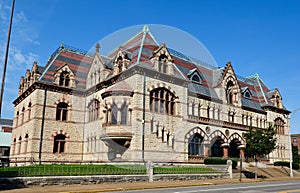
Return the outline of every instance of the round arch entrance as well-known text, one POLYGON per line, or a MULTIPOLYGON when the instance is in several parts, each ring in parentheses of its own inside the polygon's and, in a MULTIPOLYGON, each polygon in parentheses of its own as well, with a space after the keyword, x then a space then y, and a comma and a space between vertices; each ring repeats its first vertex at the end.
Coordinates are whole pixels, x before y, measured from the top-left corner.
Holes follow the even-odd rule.
POLYGON ((240 156, 240 151, 239 147, 241 144, 241 142, 237 139, 233 139, 229 144, 229 149, 228 151, 229 157, 235 158, 239 158, 240 156))
POLYGON ((224 142, 224 140, 219 136, 217 137, 213 140, 212 139, 211 146, 211 157, 223 157, 223 150, 222 145, 224 142))
POLYGON ((204 154, 204 137, 203 137, 198 133, 196 133, 190 137, 188 145, 188 153, 189 157, 194 157, 203 156, 204 154))

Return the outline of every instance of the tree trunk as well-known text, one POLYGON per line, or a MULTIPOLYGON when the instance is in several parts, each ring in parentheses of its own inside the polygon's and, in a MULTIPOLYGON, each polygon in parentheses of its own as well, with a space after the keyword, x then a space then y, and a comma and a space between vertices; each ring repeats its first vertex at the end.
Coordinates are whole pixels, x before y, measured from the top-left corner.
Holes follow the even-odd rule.
POLYGON ((257 164, 258 160, 256 156, 254 156, 255 161, 256 165, 255 172, 255 179, 257 179, 258 173, 258 162, 257 164))
POLYGON ((257 179, 258 171, 258 167, 257 160, 255 161, 256 163, 255 175, 255 179, 257 179))

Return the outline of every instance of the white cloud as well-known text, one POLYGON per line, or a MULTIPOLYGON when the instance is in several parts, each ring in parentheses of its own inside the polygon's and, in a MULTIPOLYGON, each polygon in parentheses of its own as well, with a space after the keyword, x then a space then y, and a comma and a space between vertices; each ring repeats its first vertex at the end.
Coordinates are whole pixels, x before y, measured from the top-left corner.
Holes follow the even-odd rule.
POLYGON ((28 37, 26 40, 26 41, 35 45, 40 45, 40 42, 35 40, 32 40, 32 39, 28 37))
POLYGON ((3 21, 7 19, 7 16, 4 10, 3 9, 1 3, 0 6, 0 17, 1 21, 3 21))
POLYGON ((20 12, 18 12, 15 17, 14 20, 14 22, 18 23, 21 22, 27 22, 28 21, 26 17, 25 16, 24 12, 22 11, 20 12))
POLYGON ((30 68, 33 63, 33 62, 38 60, 39 56, 35 54, 30 52, 28 53, 23 53, 22 51, 15 47, 13 47, 10 49, 10 53, 9 57, 10 61, 10 65, 14 67, 11 67, 14 69, 22 66, 23 68, 24 64, 28 67, 26 68, 30 68))

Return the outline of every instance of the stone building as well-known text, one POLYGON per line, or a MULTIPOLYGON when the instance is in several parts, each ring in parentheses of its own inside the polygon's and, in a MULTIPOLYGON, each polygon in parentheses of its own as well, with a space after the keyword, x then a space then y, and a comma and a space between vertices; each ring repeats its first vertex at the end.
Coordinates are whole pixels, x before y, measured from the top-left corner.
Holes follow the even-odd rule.
POLYGON ((278 89, 270 90, 257 74, 244 78, 237 76, 230 61, 223 67, 213 67, 202 62, 191 58, 162 44, 158 44, 146 25, 140 32, 106 56, 102 54, 98 43, 93 54, 62 45, 51 55, 47 63, 43 67, 34 62, 31 70, 27 70, 25 76, 21 77, 18 96, 14 103, 15 107, 14 122, 11 145, 11 161, 17 160, 18 164, 28 161, 57 162, 69 162, 90 161, 97 162, 118 160, 129 161, 151 160, 156 161, 190 161, 201 162, 206 157, 239 157, 245 145, 244 133, 248 131, 250 124, 255 129, 265 129, 270 124, 276 125, 277 149, 265 158, 271 161, 289 159, 288 143, 289 123, 286 115, 290 113, 282 103, 282 97, 278 89))

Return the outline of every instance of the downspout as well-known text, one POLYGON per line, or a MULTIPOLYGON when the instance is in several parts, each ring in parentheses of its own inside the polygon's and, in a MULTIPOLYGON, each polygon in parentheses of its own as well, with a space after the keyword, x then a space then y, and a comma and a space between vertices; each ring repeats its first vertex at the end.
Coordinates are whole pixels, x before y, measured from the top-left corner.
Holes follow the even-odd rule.
POLYGON ((45 86, 44 93, 44 101, 43 105, 42 118, 41 129, 40 138, 39 153, 39 165, 41 165, 41 154, 42 150, 43 138, 44 127, 45 117, 46 101, 47 97, 47 89, 45 86))
POLYGON ((84 148, 85 138, 85 134, 86 120, 86 95, 84 95, 84 99, 85 97, 84 102, 84 122, 83 120, 84 124, 82 134, 83 137, 82 142, 82 152, 81 159, 83 162, 84 152, 84 148))

